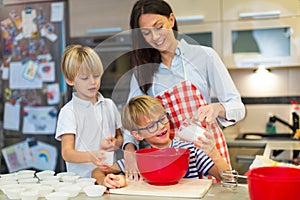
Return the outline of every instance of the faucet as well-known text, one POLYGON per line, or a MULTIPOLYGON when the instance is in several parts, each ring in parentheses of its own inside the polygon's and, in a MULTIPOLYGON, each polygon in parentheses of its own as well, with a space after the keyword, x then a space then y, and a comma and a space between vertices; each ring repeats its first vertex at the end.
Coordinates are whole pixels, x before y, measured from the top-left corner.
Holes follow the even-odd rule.
POLYGON ((274 123, 277 121, 289 127, 293 132, 293 134, 295 134, 297 130, 298 128, 299 130, 299 115, 298 117, 297 113, 293 112, 292 115, 293 120, 293 124, 291 125, 285 121, 281 119, 274 115, 270 116, 269 118, 269 122, 274 123))
MULTIPOLYGON (((299 117, 297 113, 295 112, 293 112, 292 115, 293 120, 293 124, 291 125, 283 120, 274 115, 270 116, 269 118, 269 122, 274 123, 277 121, 289 127, 293 132, 292 138, 297 131, 298 128, 299 130, 299 117)), ((299 154, 299 150, 293 150, 293 159, 297 158, 299 154)), ((280 154, 284 150, 274 150, 273 152, 273 156, 276 156, 280 154)))

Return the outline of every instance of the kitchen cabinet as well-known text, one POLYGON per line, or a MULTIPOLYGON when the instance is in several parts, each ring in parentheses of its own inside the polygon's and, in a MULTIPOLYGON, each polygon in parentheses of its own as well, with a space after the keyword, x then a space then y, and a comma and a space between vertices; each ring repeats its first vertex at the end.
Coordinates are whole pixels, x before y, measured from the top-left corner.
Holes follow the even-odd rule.
POLYGON ((131 10, 135 1, 135 0, 97 0, 84 0, 86 1, 78 0, 70 0, 69 3, 70 34, 70 38, 79 37, 87 37, 106 35, 110 35, 118 33, 125 30, 129 30, 129 25, 131 10))
POLYGON ((299 27, 300 4, 300 0, 291 0, 287 2, 284 0, 264 0, 260 1, 256 0, 246 0, 242 1, 238 0, 223 0, 222 9, 222 33, 223 49, 222 58, 225 64, 229 68, 255 68, 259 66, 275 67, 298 66, 300 65, 300 53, 297 47, 298 42, 300 38, 299 27))
POLYGON ((188 23, 193 21, 214 22, 219 22, 221 19, 221 0, 184 0, 186 1, 178 0, 166 0, 170 5, 171 6, 179 24, 183 24, 188 23))
POLYGON ((222 20, 226 21, 235 20, 239 20, 247 18, 252 18, 256 19, 268 17, 288 17, 298 15, 300 15, 300 0, 288 0, 290 1, 282 0, 242 0, 244 1, 238 0, 223 0, 222 7, 222 20))
POLYGON ((178 0, 166 0, 172 8, 176 18, 178 25, 178 29, 179 33, 183 33, 186 37, 185 38, 188 42, 193 43, 197 43, 203 45, 212 47, 220 54, 222 53, 222 49, 221 32, 221 0, 184 0, 186 1, 178 0))
POLYGON ((274 18, 270 19, 256 20, 223 21, 222 26, 223 28, 222 33, 223 49, 222 58, 225 64, 229 68, 251 68, 260 66, 275 67, 296 66, 300 66, 300 52, 298 46, 300 35, 300 16, 293 16, 295 17, 274 18))
MULTIPOLYGON (((255 158, 256 155, 263 155, 264 151, 264 147, 243 147, 229 146, 228 148, 229 152, 232 169, 234 169, 240 173, 238 174, 244 174, 248 171, 250 166, 255 158)), ((242 179, 238 181, 247 181, 242 179)))

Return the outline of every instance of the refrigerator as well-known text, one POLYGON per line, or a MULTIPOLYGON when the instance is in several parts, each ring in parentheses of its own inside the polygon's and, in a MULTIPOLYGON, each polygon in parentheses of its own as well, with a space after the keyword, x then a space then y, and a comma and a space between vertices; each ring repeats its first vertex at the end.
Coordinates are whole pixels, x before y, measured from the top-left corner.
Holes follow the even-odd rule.
POLYGON ((0 57, 1 71, 0 94, 1 106, 0 110, 1 120, 0 142, 1 154, 1 173, 15 172, 24 169, 63 171, 65 167, 60 155, 60 143, 54 139, 58 113, 60 108, 65 104, 67 89, 65 82, 60 70, 60 61, 68 36, 66 33, 67 26, 67 1, 54 1, 46 0, 42 1, 8 0, 0 0, 0 57))

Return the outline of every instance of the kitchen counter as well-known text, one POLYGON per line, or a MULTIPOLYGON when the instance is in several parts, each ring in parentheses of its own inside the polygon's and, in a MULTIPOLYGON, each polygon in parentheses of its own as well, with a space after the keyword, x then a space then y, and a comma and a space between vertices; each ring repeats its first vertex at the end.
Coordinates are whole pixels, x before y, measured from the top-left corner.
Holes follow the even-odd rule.
MULTIPOLYGON (((213 184, 206 195, 201 199, 206 200, 216 200, 214 199, 222 200, 249 200, 250 198, 248 193, 248 189, 246 184, 242 184, 237 187, 237 188, 233 190, 221 187, 220 184, 213 184)), ((153 200, 154 198, 158 200, 175 200, 180 198, 163 197, 153 196, 142 196, 124 195, 110 194, 106 194, 101 197, 101 199, 102 200, 153 200)), ((69 198, 69 200, 91 200, 100 199, 100 198, 96 198, 88 197, 84 194, 81 194, 76 197, 72 198, 69 198)), ((0 193, 0 200, 8 200, 8 198, 2 193, 0 193)), ((46 198, 40 198, 40 200, 44 199, 46 198)))

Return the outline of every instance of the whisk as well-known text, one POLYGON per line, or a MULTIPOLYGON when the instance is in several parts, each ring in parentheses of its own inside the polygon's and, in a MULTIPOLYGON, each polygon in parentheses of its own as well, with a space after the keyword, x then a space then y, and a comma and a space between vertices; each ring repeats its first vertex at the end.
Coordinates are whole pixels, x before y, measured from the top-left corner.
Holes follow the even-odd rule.
POLYGON ((237 187, 238 185, 238 178, 243 178, 247 179, 247 176, 241 175, 240 176, 236 170, 225 170, 221 175, 221 186, 227 188, 232 188, 232 189, 237 187))

